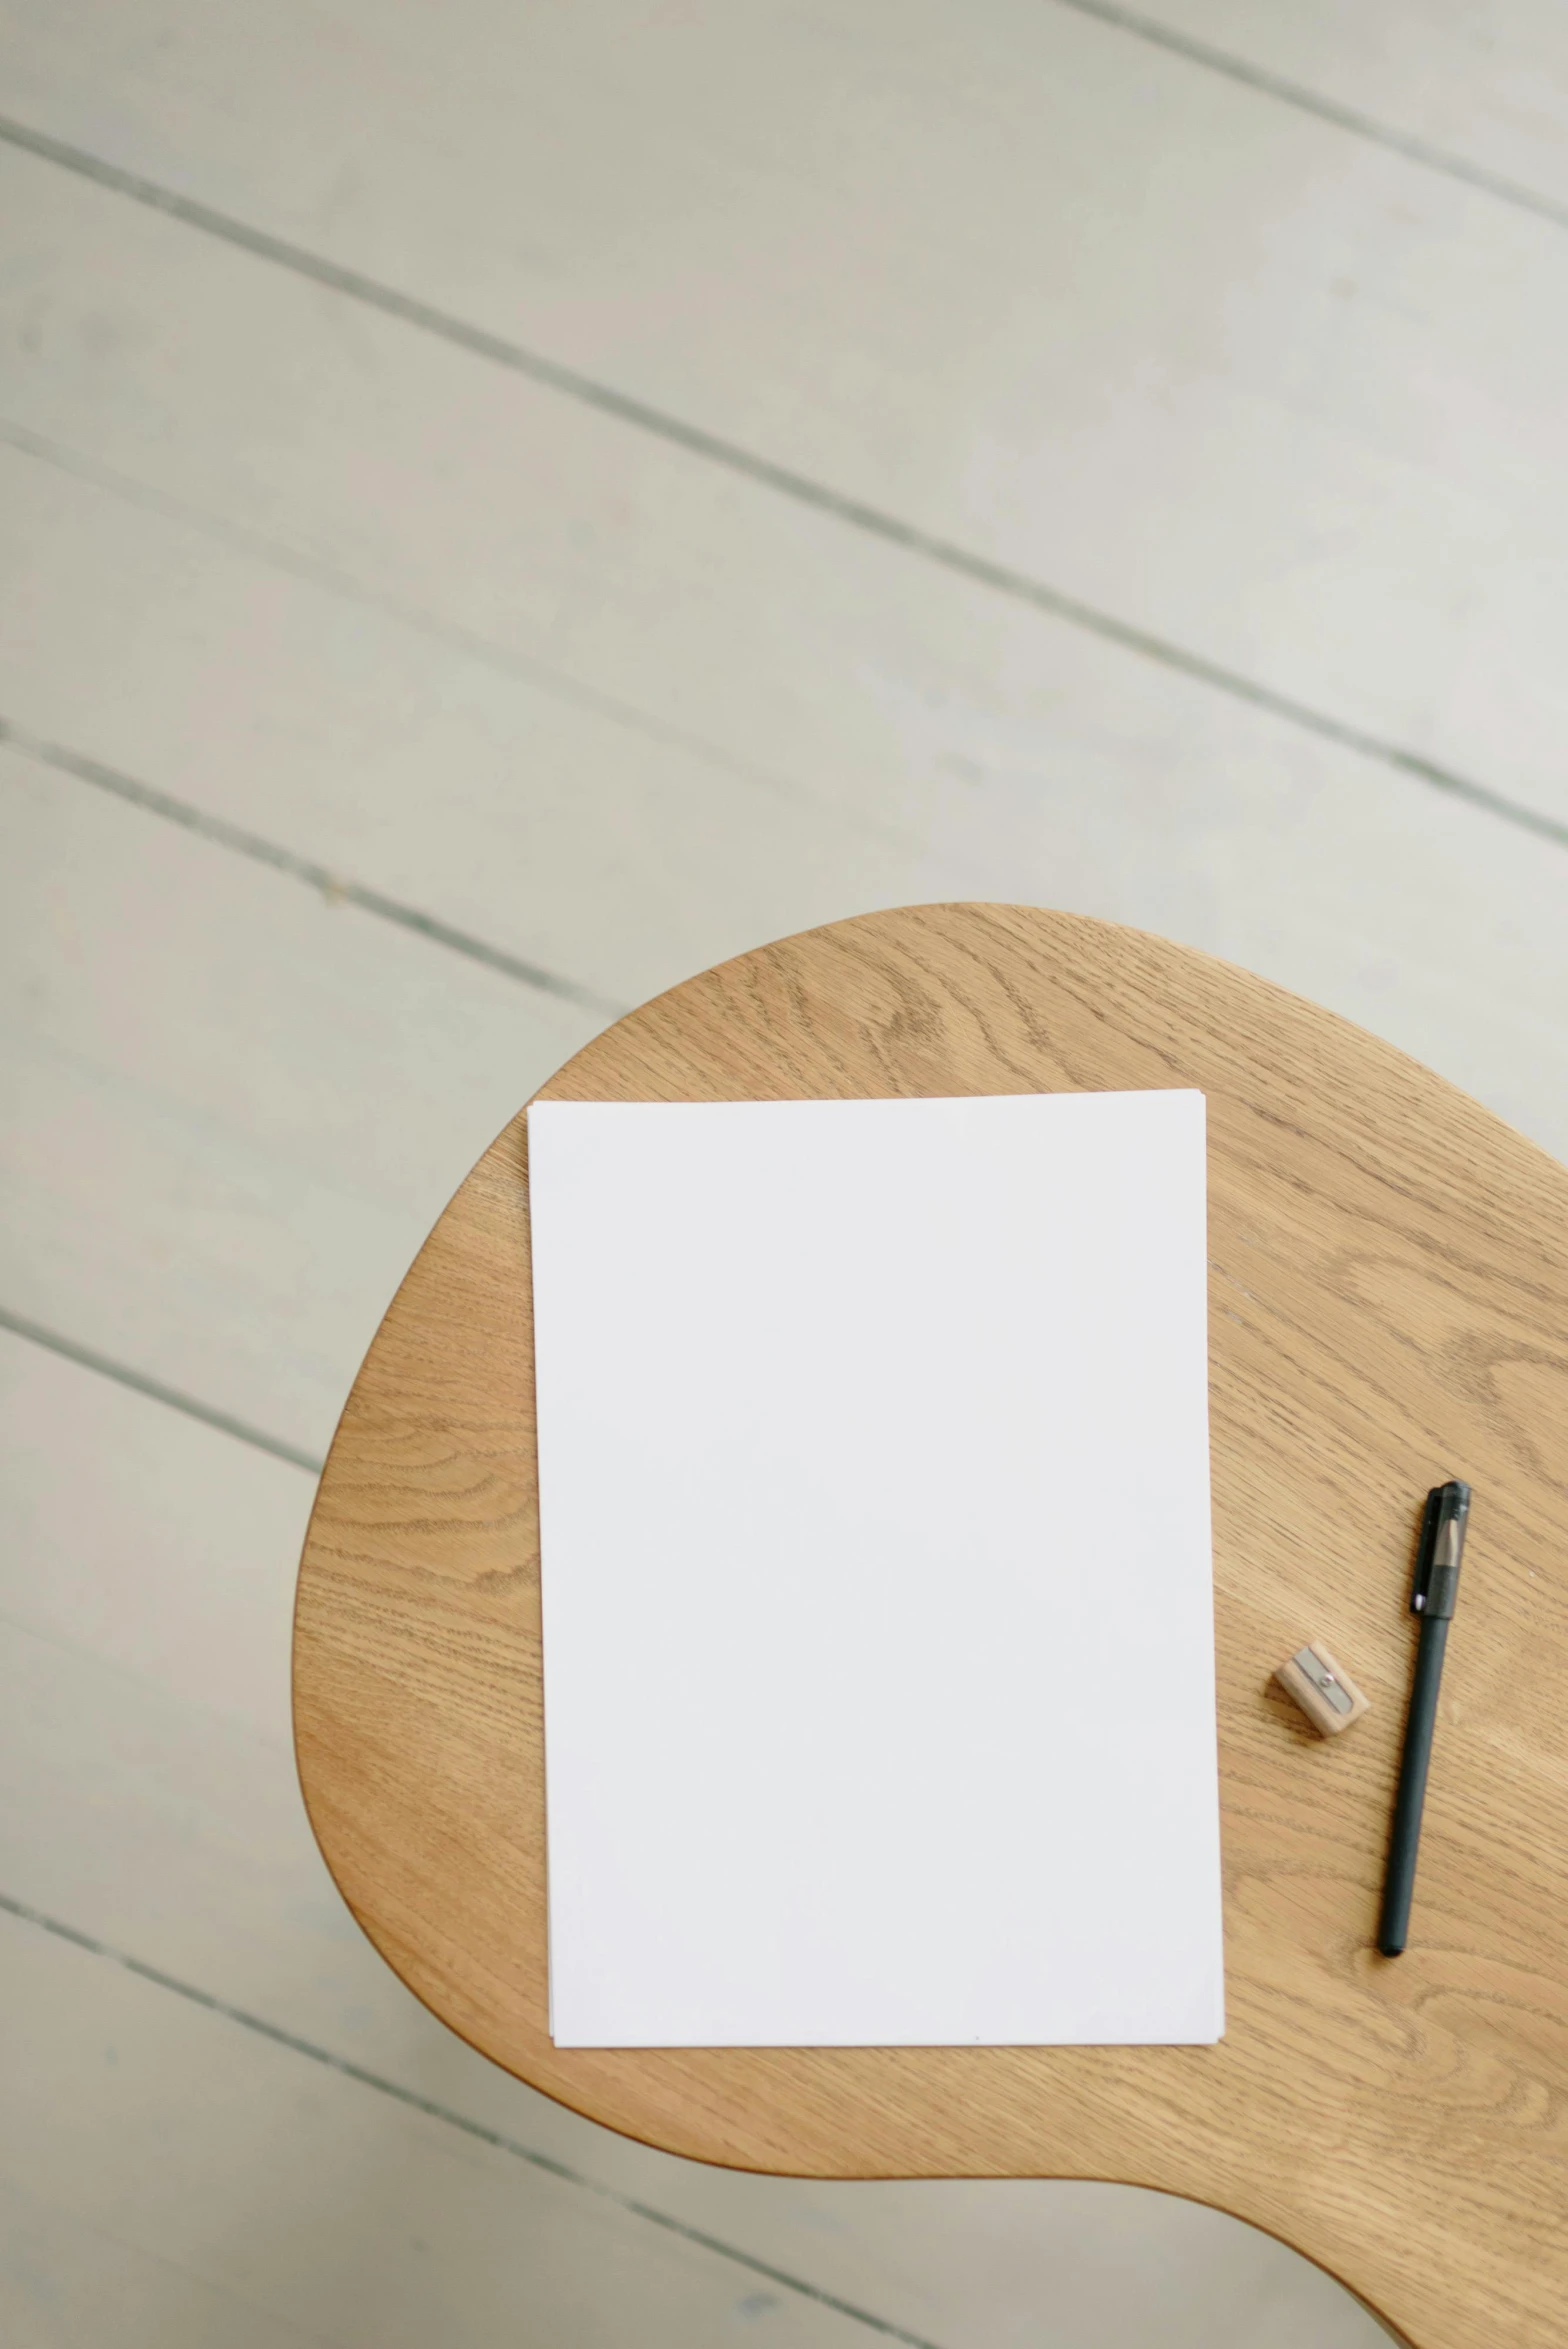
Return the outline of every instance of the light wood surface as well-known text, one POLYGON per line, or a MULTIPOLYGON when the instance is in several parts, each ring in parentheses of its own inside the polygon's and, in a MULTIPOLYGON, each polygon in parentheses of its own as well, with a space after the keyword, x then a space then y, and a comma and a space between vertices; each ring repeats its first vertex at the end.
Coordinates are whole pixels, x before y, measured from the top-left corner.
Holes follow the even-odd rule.
POLYGON ((1568 1173, 1487 1113, 1393 1049, 1244 973, 1139 933, 1027 908, 957 905, 873 915, 759 950, 672 991, 591 1043, 544 1090, 552 1098, 769 1098, 1198 1084, 1209 1097, 1212 1399, 1229 2029, 1218 2049, 557 2052, 547 2036, 540 1675, 524 1128, 517 1118, 466 1181, 411 1270, 362 1369, 333 1448, 306 1546, 296 1625, 296 1732, 304 1789, 324 1854, 361 1924, 414 1991, 478 2049, 581 2112, 655 2144, 712 2161, 823 2176, 1067 2175, 1141 2182, 1214 2203, 1277 2233, 1335 2273, 1424 2349, 1559 2343, 1568 2324, 1567 1904, 1558 1863, 1568 1832, 1559 1693, 1568 1647, 1560 1574, 1568 1523, 1560 1450, 1568 1393, 1568 1173), (1475 1485, 1475 1513, 1428 1808, 1412 1950, 1392 1963, 1371 1947, 1411 1648, 1407 1577, 1421 1498, 1445 1474, 1475 1485), (1315 1631, 1331 1641, 1374 1705, 1351 1739, 1321 1742, 1269 1680, 1278 1658, 1315 1631))

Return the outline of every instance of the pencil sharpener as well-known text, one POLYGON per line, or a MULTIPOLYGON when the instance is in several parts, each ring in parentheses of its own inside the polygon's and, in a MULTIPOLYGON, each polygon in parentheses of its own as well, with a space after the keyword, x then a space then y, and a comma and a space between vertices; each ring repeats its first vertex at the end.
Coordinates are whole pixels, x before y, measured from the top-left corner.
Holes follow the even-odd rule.
POLYGON ((1335 1736, 1350 1726, 1369 1709, 1368 1701, 1322 1646, 1313 1643, 1302 1648, 1277 1668, 1274 1678, 1323 1736, 1335 1736))

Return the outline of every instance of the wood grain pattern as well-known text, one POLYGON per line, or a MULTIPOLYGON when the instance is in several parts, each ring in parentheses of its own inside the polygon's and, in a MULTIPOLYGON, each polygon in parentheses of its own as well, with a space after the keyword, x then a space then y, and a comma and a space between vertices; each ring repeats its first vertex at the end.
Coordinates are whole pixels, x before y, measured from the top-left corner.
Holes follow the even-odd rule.
POLYGON ((580 2111, 653 2143, 716 2162, 826 2176, 1055 2175, 1119 2178, 1210 2201, 1280 2235, 1337 2275, 1424 2349, 1558 2343, 1568 2328, 1568 1909, 1558 1860, 1568 1836, 1568 1778, 1559 1699, 1568 1648, 1560 1565, 1568 1546, 1568 1171, 1396 1051, 1246 974, 1145 935, 1028 908, 967 905, 897 911, 840 924, 743 956, 644 1007, 583 1050, 544 1090, 549 1098, 768 1098, 1197 1085, 1209 1096, 1212 1406, 1229 2032, 1217 2049, 556 2051, 547 2036, 540 1673, 524 1126, 515 1119, 457 1194, 396 1297, 343 1415, 306 1546, 296 1624, 296 1732, 304 1789, 328 1863, 368 1934, 418 1995, 484 2053, 580 2111), (1406 1594, 1420 1499, 1446 1474, 1470 1480, 1478 1496, 1428 1807, 1413 1948, 1391 1963, 1371 1947, 1412 1641, 1406 1594), (1319 1741, 1270 1680, 1275 1664, 1314 1631, 1350 1658, 1374 1708, 1349 1740, 1319 1741))

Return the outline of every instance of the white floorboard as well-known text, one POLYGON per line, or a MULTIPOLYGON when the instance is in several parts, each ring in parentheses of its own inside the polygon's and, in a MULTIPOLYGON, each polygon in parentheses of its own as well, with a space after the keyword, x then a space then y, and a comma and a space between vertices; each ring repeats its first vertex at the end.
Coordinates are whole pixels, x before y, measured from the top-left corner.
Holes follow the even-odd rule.
MULTIPOLYGON (((294 1574, 315 1489, 314 1476, 0 1328, 0 1517, 8 1532, 0 1560, 0 1620, 8 1634, 43 1643, 51 1655, 110 1672, 135 1706, 186 1706, 230 1736, 285 1756, 290 1752, 289 1673, 294 1574)), ((40 1705, 58 1740, 49 1771, 68 1767, 78 1722, 51 1700, 40 1705)), ((243 1859, 248 1830, 237 1826, 233 1850, 243 1859)), ((0 1891, 23 1889, 0 1872, 0 1891)))
POLYGON ((1283 77, 1305 91, 1494 175, 1525 193, 1568 211, 1568 15, 1552 0, 1411 0, 1371 10, 1355 0, 1315 0, 1311 7, 1280 6, 1277 0, 1142 0, 1133 15, 1210 45, 1247 66, 1283 77))
POLYGON ((156 2349, 301 2349, 324 2338, 316 2329, 303 2329, 204 2279, 179 2262, 142 2249, 83 2221, 72 2207, 51 2204, 26 2189, 0 2184, 0 2307, 4 2308, 8 2349, 156 2349))
MULTIPOLYGON (((847 15, 818 1, 633 12, 616 1, 522 14, 479 0, 449 8, 345 6, 327 22, 309 0, 247 15, 139 0, 136 16, 91 9, 74 44, 22 42, 32 123, 110 142, 117 160, 901 518, 970 547, 1278 690, 1529 801, 1563 803, 1554 739, 1568 710, 1560 418, 1568 364, 1568 243, 1561 228, 1073 10, 1024 0, 881 0, 847 15)), ((229 342, 204 303, 185 314, 198 382, 222 365, 229 342)), ((259 485, 280 456, 260 418, 239 441, 259 485)), ((276 358, 292 389, 272 421, 321 391, 283 343, 276 358)), ((372 400, 373 342, 345 321, 340 334, 372 400)), ((158 354, 119 333, 105 378, 158 354)), ((39 314, 41 377, 52 337, 39 314)), ((127 383, 121 425, 141 407, 127 383)))

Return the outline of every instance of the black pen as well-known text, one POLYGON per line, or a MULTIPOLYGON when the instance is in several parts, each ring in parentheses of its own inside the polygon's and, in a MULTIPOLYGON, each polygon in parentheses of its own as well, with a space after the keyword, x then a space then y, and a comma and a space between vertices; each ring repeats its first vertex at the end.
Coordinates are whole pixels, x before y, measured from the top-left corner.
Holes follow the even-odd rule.
POLYGON ((1417 1559, 1411 1609, 1422 1618, 1394 1813, 1377 1947, 1386 1957, 1402 1953, 1406 1946, 1424 1800, 1449 1623, 1454 1615, 1471 1492, 1469 1485, 1455 1479, 1428 1493, 1417 1559))

